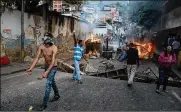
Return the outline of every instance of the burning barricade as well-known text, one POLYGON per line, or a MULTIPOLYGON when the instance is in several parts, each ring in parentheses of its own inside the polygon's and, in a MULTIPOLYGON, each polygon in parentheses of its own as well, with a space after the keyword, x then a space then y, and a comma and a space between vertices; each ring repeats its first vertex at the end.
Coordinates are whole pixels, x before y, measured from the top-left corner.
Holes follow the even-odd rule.
POLYGON ((153 57, 153 44, 150 42, 134 42, 135 45, 138 50, 139 56, 139 58, 145 59, 149 59, 153 57))
POLYGON ((102 43, 100 38, 97 38, 93 37, 93 34, 90 39, 88 39, 85 43, 86 47, 86 51, 89 55, 89 57, 94 57, 97 58, 95 57, 100 57, 101 49, 101 45, 102 43))

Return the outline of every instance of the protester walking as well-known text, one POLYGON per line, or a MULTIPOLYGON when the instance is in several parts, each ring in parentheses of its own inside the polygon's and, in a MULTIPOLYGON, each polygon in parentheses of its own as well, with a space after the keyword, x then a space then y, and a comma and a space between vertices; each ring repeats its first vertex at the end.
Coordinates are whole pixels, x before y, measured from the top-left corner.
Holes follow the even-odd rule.
POLYGON ((163 89, 161 89, 165 92, 167 92, 166 89, 166 87, 168 83, 168 79, 170 76, 171 70, 171 66, 176 63, 176 55, 173 53, 172 48, 171 46, 167 46, 166 50, 163 52, 161 52, 160 57, 159 55, 158 61, 160 65, 159 70, 159 78, 157 82, 156 92, 159 93, 160 93, 160 86, 163 82, 163 89))
POLYGON ((130 43, 129 49, 127 51, 127 70, 128 80, 128 84, 129 88, 133 83, 133 80, 137 70, 137 67, 139 67, 139 59, 138 50, 136 49, 134 44, 132 43, 130 43))
POLYGON ((57 69, 57 57, 56 59, 57 53, 57 46, 54 45, 54 42, 52 34, 48 33, 46 33, 44 38, 43 39, 43 43, 39 48, 37 54, 37 55, 34 60, 32 64, 28 70, 26 71, 27 73, 27 75, 31 75, 32 71, 33 67, 34 68, 41 56, 43 56, 45 60, 45 72, 42 73, 41 79, 46 78, 47 80, 46 84, 45 95, 43 100, 43 104, 41 106, 39 110, 42 111, 46 109, 48 103, 51 90, 51 88, 53 88, 54 94, 54 96, 52 100, 49 100, 52 102, 58 100, 60 97, 58 90, 58 88, 55 81, 55 76, 57 69))

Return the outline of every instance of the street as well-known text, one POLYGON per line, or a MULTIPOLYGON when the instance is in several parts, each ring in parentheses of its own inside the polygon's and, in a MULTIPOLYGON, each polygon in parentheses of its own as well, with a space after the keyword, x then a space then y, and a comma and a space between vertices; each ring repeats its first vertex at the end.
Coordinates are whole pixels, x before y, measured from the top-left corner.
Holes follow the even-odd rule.
MULTIPOLYGON (((71 74, 61 72, 57 72, 56 76, 56 80, 59 90, 60 94, 60 98, 57 102, 49 103, 48 106, 47 111, 134 111, 181 111, 181 88, 168 87, 169 93, 163 93, 159 94, 155 93, 155 89, 156 85, 152 84, 140 83, 134 83, 133 88, 128 88, 126 81, 94 77, 90 76, 83 76, 84 83, 81 85, 71 80, 71 74)), ((45 80, 37 80, 36 77, 41 75, 44 69, 34 69, 34 70, 31 76, 27 77, 24 72, 9 75, 5 75, 1 76, 1 111, 27 111, 31 105, 33 106, 33 110, 37 110, 41 104, 43 99, 45 86, 45 80)))

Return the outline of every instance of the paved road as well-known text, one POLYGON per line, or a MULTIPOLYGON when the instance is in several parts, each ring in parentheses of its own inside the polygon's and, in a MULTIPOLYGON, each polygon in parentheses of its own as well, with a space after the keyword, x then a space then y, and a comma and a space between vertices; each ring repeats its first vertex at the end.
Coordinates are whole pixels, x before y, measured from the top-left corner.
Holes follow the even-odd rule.
MULTIPOLYGON (((59 101, 51 103, 49 103, 47 110, 56 111, 132 111, 130 110, 139 111, 158 111, 162 110, 163 111, 181 111, 181 88, 176 88, 168 87, 169 93, 156 94, 154 91, 155 85, 148 84, 142 83, 136 83, 132 88, 128 88, 126 82, 124 81, 87 76, 83 76, 84 84, 80 85, 70 80, 72 74, 69 74, 58 72, 56 76, 57 83, 61 97, 59 101)), ((31 77, 26 77, 24 73, 20 73, 11 75, 3 76, 1 78, 1 111, 27 111, 31 104, 34 108, 35 111, 41 103, 44 95, 45 80, 40 81, 35 78, 39 75, 44 71, 36 68, 31 77)))

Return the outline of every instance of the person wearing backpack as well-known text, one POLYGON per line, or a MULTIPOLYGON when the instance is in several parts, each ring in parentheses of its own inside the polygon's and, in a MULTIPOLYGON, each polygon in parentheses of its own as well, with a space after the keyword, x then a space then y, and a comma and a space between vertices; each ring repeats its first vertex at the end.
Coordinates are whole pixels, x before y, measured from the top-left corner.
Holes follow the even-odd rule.
POLYGON ((162 89, 164 92, 169 92, 167 91, 166 91, 166 87, 168 83, 168 78, 170 77, 171 71, 171 66, 176 63, 176 55, 174 54, 171 46, 167 46, 167 47, 163 53, 162 51, 158 59, 158 63, 160 64, 159 71, 159 78, 157 83, 156 92, 159 93, 160 93, 160 86, 163 82, 163 89, 162 89))
POLYGON ((121 62, 122 62, 126 60, 127 55, 126 51, 127 52, 126 46, 125 48, 124 46, 119 60, 121 62))

